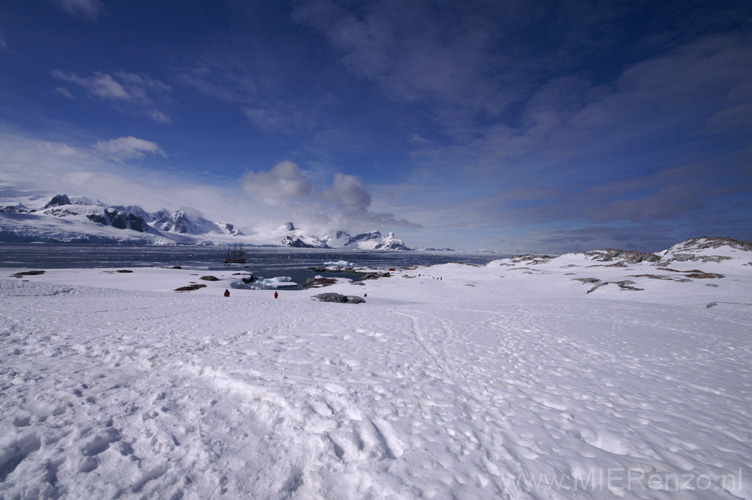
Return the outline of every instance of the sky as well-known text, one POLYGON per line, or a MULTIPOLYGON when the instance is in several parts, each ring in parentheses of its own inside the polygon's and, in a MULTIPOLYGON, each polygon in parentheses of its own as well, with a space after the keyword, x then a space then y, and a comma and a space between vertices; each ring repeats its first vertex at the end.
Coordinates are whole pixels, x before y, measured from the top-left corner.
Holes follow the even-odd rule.
POLYGON ((137 204, 148 210, 192 207, 212 219, 233 223, 252 235, 290 222, 317 235, 333 230, 394 232, 411 247, 551 253, 609 247, 647 251, 661 250, 684 239, 706 235, 752 240, 752 1, 675 1, 405 0, 343 1, 321 0, 240 0, 129 2, 102 0, 4 0, 0 13, 0 192, 40 191, 92 197, 111 204, 137 204))

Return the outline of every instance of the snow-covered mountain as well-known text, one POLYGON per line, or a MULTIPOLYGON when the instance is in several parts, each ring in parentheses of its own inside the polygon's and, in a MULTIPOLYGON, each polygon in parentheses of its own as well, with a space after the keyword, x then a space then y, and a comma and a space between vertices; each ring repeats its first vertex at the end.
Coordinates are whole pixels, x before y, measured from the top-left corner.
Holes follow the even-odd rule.
MULTIPOLYGON (((0 204, 0 242, 56 242, 101 243, 166 244, 203 244, 227 241, 243 234, 231 224, 211 221, 192 211, 180 210, 170 212, 165 209, 151 214, 138 206, 110 206, 100 201, 84 197, 71 197, 59 193, 38 209, 30 208, 21 201, 0 204)), ((29 199, 28 204, 39 203, 34 199, 29 199)))
POLYGON ((288 247, 303 248, 327 248, 326 243, 319 238, 295 227, 291 221, 272 231, 270 235, 273 241, 288 247))
POLYGON ((339 230, 330 235, 325 235, 322 239, 326 244, 328 246, 332 248, 338 248, 346 246, 350 241, 352 237, 348 232, 339 230))
POLYGON ((152 225, 164 232, 179 234, 202 235, 214 233, 224 234, 234 236, 241 236, 243 233, 232 224, 211 221, 197 214, 190 215, 184 210, 179 210, 172 212, 162 210, 152 215, 152 225))
POLYGON ((226 222, 217 222, 203 217, 198 211, 188 208, 172 211, 164 209, 156 212, 148 212, 136 205, 109 205, 101 201, 83 196, 69 196, 64 193, 42 199, 39 195, 30 196, 15 192, 0 192, 0 242, 44 242, 115 244, 151 244, 160 245, 183 244, 222 244, 239 243, 251 245, 280 246, 307 248, 335 248, 381 250, 407 250, 403 242, 390 233, 384 238, 378 230, 351 236, 346 230, 318 236, 295 227, 293 223, 289 222, 269 232, 247 236, 233 224, 226 222))
POLYGON ((295 227, 292 221, 274 230, 274 234, 284 246, 308 248, 333 248, 375 250, 408 250, 403 241, 395 237, 393 232, 389 232, 385 238, 380 232, 375 230, 353 236, 345 231, 337 231, 333 234, 328 234, 321 236, 316 236, 295 227))

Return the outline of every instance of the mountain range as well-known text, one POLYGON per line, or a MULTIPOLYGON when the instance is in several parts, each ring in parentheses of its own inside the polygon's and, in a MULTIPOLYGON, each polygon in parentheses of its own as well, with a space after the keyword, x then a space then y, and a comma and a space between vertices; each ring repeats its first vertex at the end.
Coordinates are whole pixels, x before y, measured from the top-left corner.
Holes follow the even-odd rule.
POLYGON ((113 244, 188 245, 243 244, 261 246, 283 246, 303 248, 337 248, 379 250, 408 250, 402 240, 397 239, 391 231, 385 237, 377 230, 351 236, 347 231, 337 231, 333 234, 315 235, 298 228, 291 222, 281 225, 275 230, 250 236, 245 234, 233 224, 206 219, 197 211, 188 208, 174 211, 162 210, 155 212, 148 212, 136 205, 109 205, 98 200, 81 196, 55 195, 45 203, 37 197, 11 197, 6 196, 0 197, 0 242, 50 242, 113 244))
POLYGON ((315 236, 296 228, 292 222, 288 223, 276 229, 273 233, 284 246, 306 248, 347 248, 371 250, 408 250, 402 240, 396 238, 393 232, 389 232, 384 238, 378 230, 362 233, 352 236, 346 231, 336 231, 333 235, 315 236))

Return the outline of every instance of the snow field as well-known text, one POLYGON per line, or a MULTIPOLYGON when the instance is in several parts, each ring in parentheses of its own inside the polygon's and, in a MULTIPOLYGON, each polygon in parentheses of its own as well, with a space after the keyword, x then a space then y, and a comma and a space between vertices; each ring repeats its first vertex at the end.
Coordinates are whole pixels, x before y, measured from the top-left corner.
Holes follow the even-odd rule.
POLYGON ((256 499, 527 498, 752 498, 752 315, 749 307, 750 271, 734 263, 692 265, 727 275, 709 288, 703 279, 684 282, 631 277, 640 292, 607 285, 587 295, 592 285, 572 280, 582 276, 614 281, 656 270, 640 264, 624 268, 593 267, 575 260, 514 267, 495 263, 483 268, 452 264, 406 271, 359 286, 341 283, 324 290, 368 297, 363 305, 320 303, 310 298, 322 290, 287 292, 233 290, 230 299, 220 296, 233 277, 214 273, 220 282, 200 281, 201 270, 133 269, 133 274, 88 270, 56 270, 23 279, 0 278, 0 498, 252 498, 256 499), (208 287, 181 293, 171 291, 194 281, 208 287))

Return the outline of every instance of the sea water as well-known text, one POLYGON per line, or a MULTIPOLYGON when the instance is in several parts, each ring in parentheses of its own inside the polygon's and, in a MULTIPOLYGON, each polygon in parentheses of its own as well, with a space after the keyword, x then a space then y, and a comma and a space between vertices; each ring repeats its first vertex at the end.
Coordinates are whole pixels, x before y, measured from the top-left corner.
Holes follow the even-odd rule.
POLYGON ((279 276, 289 276, 297 283, 319 274, 329 277, 333 276, 356 279, 360 276, 348 273, 328 273, 313 271, 310 267, 321 267, 326 262, 342 260, 353 263, 355 268, 374 268, 383 269, 460 262, 482 265, 505 255, 479 253, 404 251, 381 251, 318 249, 303 249, 280 247, 244 247, 247 260, 245 264, 225 264, 224 259, 227 253, 227 247, 213 246, 159 246, 111 245, 39 244, 0 244, 0 267, 37 269, 68 268, 114 268, 176 266, 189 269, 218 270, 237 269, 240 275, 253 275, 258 278, 269 278, 279 276))

